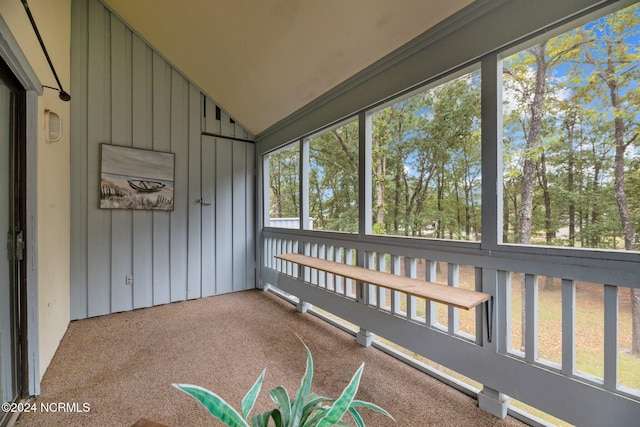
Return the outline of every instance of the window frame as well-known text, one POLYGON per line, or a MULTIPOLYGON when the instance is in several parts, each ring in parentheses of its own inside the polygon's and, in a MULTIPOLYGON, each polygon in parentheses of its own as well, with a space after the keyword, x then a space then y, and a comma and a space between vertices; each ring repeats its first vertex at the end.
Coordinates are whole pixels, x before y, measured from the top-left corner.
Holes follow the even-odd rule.
MULTIPOLYGON (((454 250, 479 250, 484 253, 511 259, 515 262, 537 260, 543 261, 559 260, 557 274, 572 274, 565 269, 570 265, 581 266, 592 266, 596 260, 604 267, 623 270, 624 281, 632 282, 635 276, 628 263, 640 264, 640 253, 616 250, 587 248, 555 247, 536 245, 522 245, 502 242, 502 182, 503 170, 502 147, 502 59, 540 40, 550 38, 637 2, 629 0, 622 1, 593 4, 565 17, 488 51, 484 54, 444 71, 433 74, 420 82, 381 99, 329 123, 279 146, 283 147, 297 141, 301 142, 301 159, 304 159, 303 141, 314 135, 359 117, 360 135, 360 176, 366 179, 360 179, 360 214, 359 237, 384 244, 400 244, 408 246, 450 248, 454 250), (482 233, 480 241, 474 242, 432 238, 379 235, 372 233, 371 208, 371 161, 362 161, 370 158, 371 115, 389 105, 443 83, 476 68, 479 64, 481 76, 481 167, 482 174, 481 193, 481 227, 482 233)), ((258 135, 258 140, 265 139, 269 145, 282 130, 285 126, 281 126, 263 136, 258 135)), ((310 108, 293 116, 291 120, 303 118, 314 109, 310 108)), ((301 160, 301 189, 305 177, 301 160)), ((325 232, 320 230, 308 230, 317 233, 325 232)), ((307 194, 302 194, 300 200, 304 200, 307 194)))

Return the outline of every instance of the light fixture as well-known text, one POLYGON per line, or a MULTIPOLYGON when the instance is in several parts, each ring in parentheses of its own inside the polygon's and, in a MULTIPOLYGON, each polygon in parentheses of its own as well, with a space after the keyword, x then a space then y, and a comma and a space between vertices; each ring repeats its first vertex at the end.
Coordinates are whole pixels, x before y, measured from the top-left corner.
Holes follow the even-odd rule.
POLYGON ((43 41, 30 10, 26 0, 21 0, 35 33, 50 67, 53 74, 58 84, 58 88, 43 85, 43 87, 50 88, 58 91, 60 99, 65 102, 70 101, 71 97, 63 88, 45 46, 43 41))

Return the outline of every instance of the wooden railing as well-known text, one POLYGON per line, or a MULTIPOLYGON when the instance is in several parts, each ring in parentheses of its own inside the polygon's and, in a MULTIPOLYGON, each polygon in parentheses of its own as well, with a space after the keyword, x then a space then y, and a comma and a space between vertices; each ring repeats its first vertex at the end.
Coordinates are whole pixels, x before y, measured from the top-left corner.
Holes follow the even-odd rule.
MULTIPOLYGON (((619 376, 622 349, 619 344, 620 323, 629 322, 627 306, 623 317, 619 311, 619 295, 640 286, 640 269, 637 254, 623 254, 608 260, 599 259, 591 253, 544 248, 505 247, 503 251, 485 251, 479 243, 422 240, 298 230, 263 229, 261 280, 356 325, 368 334, 373 333, 484 385, 484 391, 479 395, 480 406, 499 416, 501 411, 491 409, 493 395, 496 405, 508 396, 576 425, 632 425, 640 418, 640 390, 619 376), (285 253, 298 253, 338 262, 484 292, 493 296, 493 340, 489 341, 485 332, 488 325, 479 306, 469 312, 398 292, 283 261, 273 256, 285 253), (577 312, 581 311, 581 294, 588 288, 600 296, 604 319, 600 326, 591 324, 591 328, 602 328, 602 368, 580 369, 585 364, 592 363, 576 351, 577 343, 597 331, 587 329, 577 312), (546 282, 560 286, 559 301, 553 300, 554 310, 561 321, 558 326, 539 316, 547 297, 542 288, 546 282), (541 328, 555 329, 559 342, 549 343, 541 328), (556 345, 553 357, 548 357, 548 348, 556 345)), ((640 367, 640 360, 631 359, 632 369, 640 367)))

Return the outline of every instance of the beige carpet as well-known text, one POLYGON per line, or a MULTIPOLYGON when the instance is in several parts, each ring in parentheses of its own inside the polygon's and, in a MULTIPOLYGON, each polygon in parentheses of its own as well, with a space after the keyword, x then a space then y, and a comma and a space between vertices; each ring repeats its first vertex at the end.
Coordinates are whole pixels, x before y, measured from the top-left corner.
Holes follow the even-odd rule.
POLYGON ((511 418, 500 420, 478 409, 475 400, 373 348, 364 348, 356 344, 354 337, 308 314, 297 313, 293 306, 274 295, 257 290, 173 304, 102 317, 72 322, 42 382, 41 396, 35 401, 37 412, 22 414, 17 426, 129 426, 142 417, 171 426, 213 426, 222 425, 192 398, 171 387, 171 383, 191 383, 211 389, 238 409, 242 398, 266 366, 265 381, 253 414, 273 408, 268 391, 278 385, 284 385, 293 396, 304 372, 305 350, 297 335, 309 346, 316 364, 312 392, 336 398, 363 361, 365 366, 357 398, 374 402, 391 412, 396 419, 396 423, 370 411, 361 411, 368 426, 519 426, 524 425, 511 418), (43 407, 55 408, 58 412, 42 413, 43 407), (62 401, 62 406, 50 404, 62 401))

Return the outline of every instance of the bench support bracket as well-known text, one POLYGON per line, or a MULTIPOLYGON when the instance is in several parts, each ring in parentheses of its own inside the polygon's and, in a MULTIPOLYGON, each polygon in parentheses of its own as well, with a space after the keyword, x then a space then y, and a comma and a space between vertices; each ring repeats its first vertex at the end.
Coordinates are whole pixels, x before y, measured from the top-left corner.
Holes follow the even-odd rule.
POLYGON ((487 325, 487 334, 488 342, 491 343, 492 342, 493 334, 493 297, 491 298, 485 302, 485 310, 487 325))

